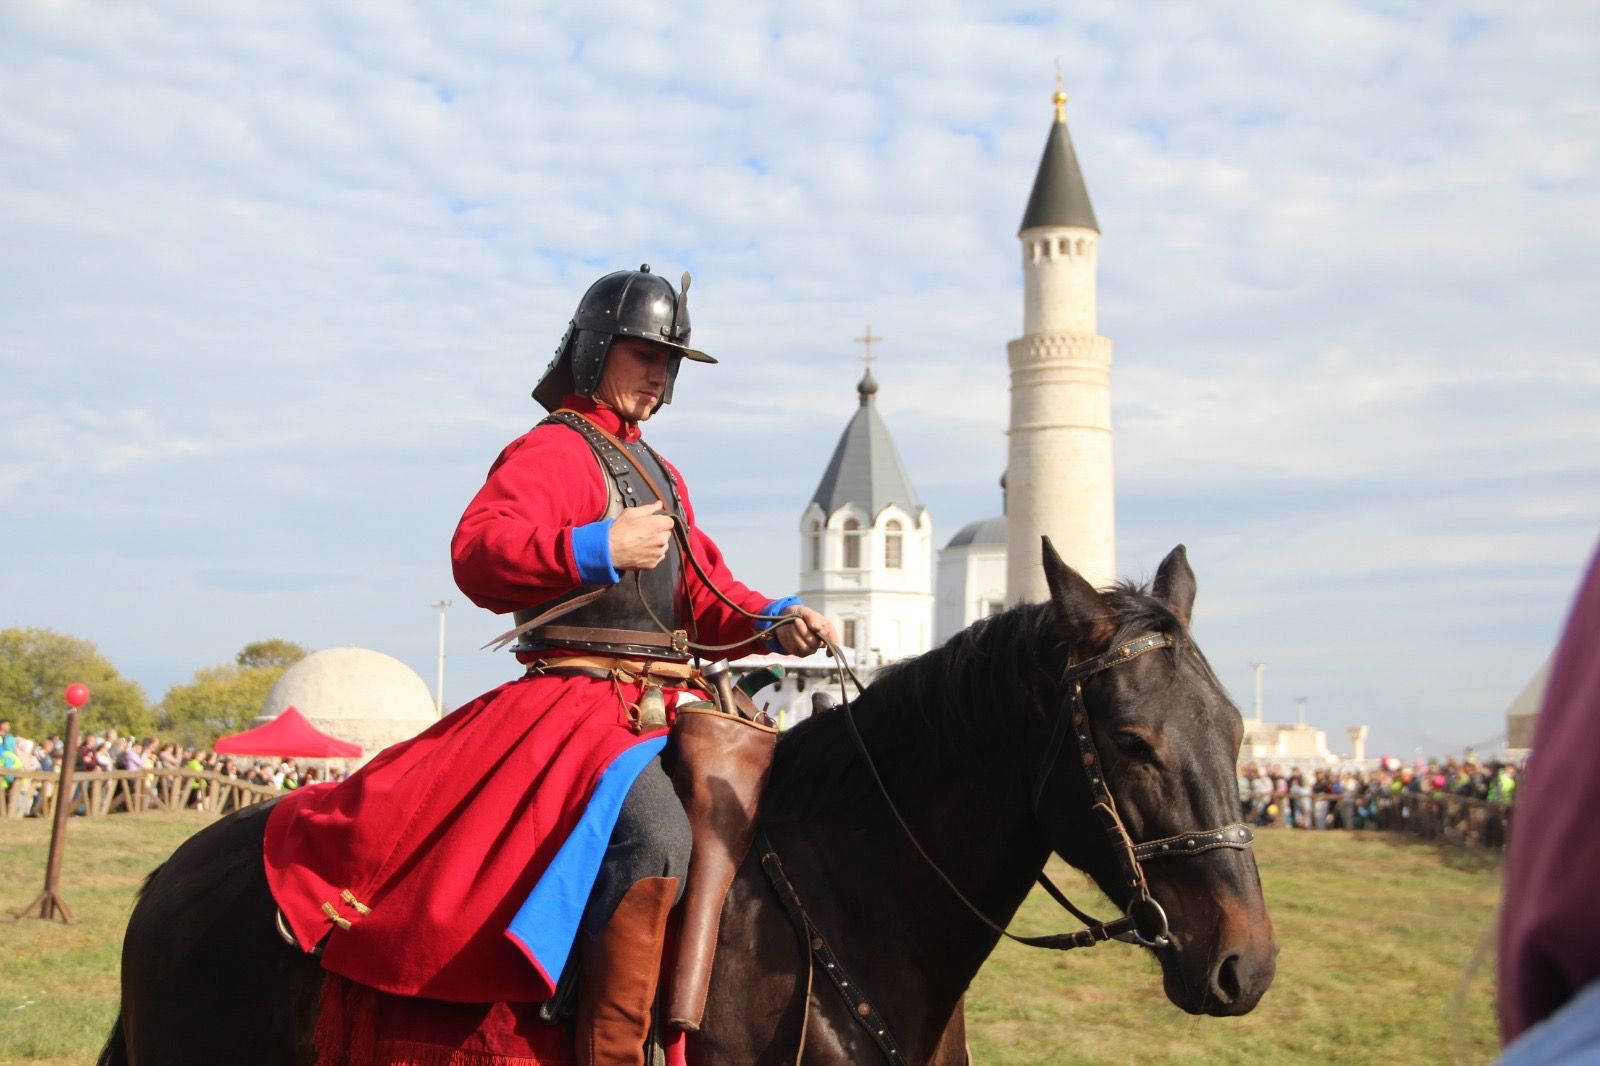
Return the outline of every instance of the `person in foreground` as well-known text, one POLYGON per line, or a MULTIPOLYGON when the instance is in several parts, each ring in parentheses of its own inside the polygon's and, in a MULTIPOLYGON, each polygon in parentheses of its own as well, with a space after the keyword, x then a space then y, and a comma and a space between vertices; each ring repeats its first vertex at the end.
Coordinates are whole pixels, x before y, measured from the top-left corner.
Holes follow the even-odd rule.
POLYGON ((1600 835, 1594 824, 1600 805, 1600 611, 1600 553, 1596 551, 1557 650, 1546 694, 1538 717, 1526 781, 1518 788, 1515 815, 1506 861, 1498 959, 1497 999, 1506 1066, 1600 1063, 1600 911, 1595 907, 1596 885, 1600 878, 1600 835))
MULTIPOLYGON (((517 618, 513 648, 523 674, 460 708, 417 737, 390 748, 338 786, 304 789, 281 800, 266 829, 267 878, 286 924, 301 949, 321 952, 325 970, 386 993, 462 1003, 544 1003, 546 1016, 563 1014, 577 961, 576 1040, 580 1062, 642 1062, 670 910, 684 893, 692 840, 701 845, 673 785, 693 807, 681 764, 670 779, 662 764, 726 757, 717 778, 765 773, 765 761, 742 751, 743 737, 716 732, 666 748, 670 724, 711 718, 687 714, 711 692, 694 659, 732 659, 762 646, 805 656, 835 636, 830 622, 793 598, 773 600, 735 581, 715 545, 699 528, 681 475, 642 440, 640 426, 670 401, 682 360, 716 362, 690 346, 687 273, 678 289, 646 267, 608 274, 589 287, 533 395, 552 415, 504 448, 461 519, 451 545, 456 583, 477 605, 517 618)), ((690 887, 687 910, 720 911, 722 896, 690 887)))

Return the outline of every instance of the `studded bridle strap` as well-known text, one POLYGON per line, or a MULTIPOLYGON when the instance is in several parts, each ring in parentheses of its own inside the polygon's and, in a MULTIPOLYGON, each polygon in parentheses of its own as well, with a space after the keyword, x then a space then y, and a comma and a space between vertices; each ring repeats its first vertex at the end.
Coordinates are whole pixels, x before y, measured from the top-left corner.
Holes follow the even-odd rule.
POLYGON ((1167 634, 1157 632, 1136 637, 1089 660, 1069 667, 1063 676, 1064 681, 1073 682, 1120 665, 1151 651, 1175 645, 1175 640, 1167 634))

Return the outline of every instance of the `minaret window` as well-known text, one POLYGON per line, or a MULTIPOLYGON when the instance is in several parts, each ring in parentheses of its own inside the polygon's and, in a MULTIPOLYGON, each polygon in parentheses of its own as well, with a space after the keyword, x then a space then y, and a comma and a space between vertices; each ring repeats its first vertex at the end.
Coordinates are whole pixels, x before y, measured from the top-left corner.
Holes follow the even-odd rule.
POLYGON ((846 519, 843 524, 844 538, 844 556, 843 567, 847 569, 859 569, 861 565, 861 526, 859 521, 853 517, 846 519))
POLYGON ((885 559, 884 564, 887 569, 903 569, 903 544, 902 525, 896 520, 892 520, 885 524, 885 559))

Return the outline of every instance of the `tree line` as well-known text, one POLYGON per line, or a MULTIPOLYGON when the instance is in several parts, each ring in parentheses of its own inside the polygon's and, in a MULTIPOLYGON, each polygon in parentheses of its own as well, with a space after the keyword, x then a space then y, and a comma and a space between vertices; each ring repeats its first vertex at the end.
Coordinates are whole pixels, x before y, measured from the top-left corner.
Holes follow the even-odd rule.
POLYGON ((93 733, 113 728, 129 736, 159 735, 165 740, 207 747, 219 736, 243 730, 260 713, 269 692, 285 671, 311 651, 295 642, 274 638, 247 643, 231 661, 197 669, 189 682, 172 686, 158 702, 152 702, 139 684, 123 676, 92 642, 43 628, 0 628, 0 719, 11 719, 14 734, 39 738, 63 733, 66 709, 62 693, 73 681, 88 684, 93 695, 84 712, 83 731, 93 733))

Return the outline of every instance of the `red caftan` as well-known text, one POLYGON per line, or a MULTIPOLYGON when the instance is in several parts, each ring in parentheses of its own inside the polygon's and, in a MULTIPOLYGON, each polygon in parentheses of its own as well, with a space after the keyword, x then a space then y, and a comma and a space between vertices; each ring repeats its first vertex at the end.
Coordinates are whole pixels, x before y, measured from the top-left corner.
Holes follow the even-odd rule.
MULTIPOLYGON (((550 997, 551 981, 504 935, 507 926, 579 818, 601 774, 617 755, 643 738, 631 728, 622 700, 637 702, 640 689, 591 678, 547 675, 510 681, 461 707, 418 736, 386 749, 343 783, 299 789, 277 802, 265 838, 265 866, 271 890, 301 947, 309 950, 326 936, 323 967, 355 981, 394 994, 464 1002, 534 1002, 550 997)), ((476 603, 500 614, 536 605, 581 585, 572 531, 605 515, 609 489, 587 442, 567 426, 542 424, 504 449, 459 523, 451 548, 457 584, 476 603)), ((754 640, 754 624, 719 600, 686 565, 684 576, 700 643, 719 644, 754 640)), ((671 467, 691 530, 694 549, 712 581, 745 610, 758 613, 772 601, 734 580, 716 546, 698 528, 681 477, 671 467)), ((638 428, 587 400, 569 396, 565 403, 624 440, 638 439, 638 428)), ((753 649, 727 651, 732 659, 753 649)))

